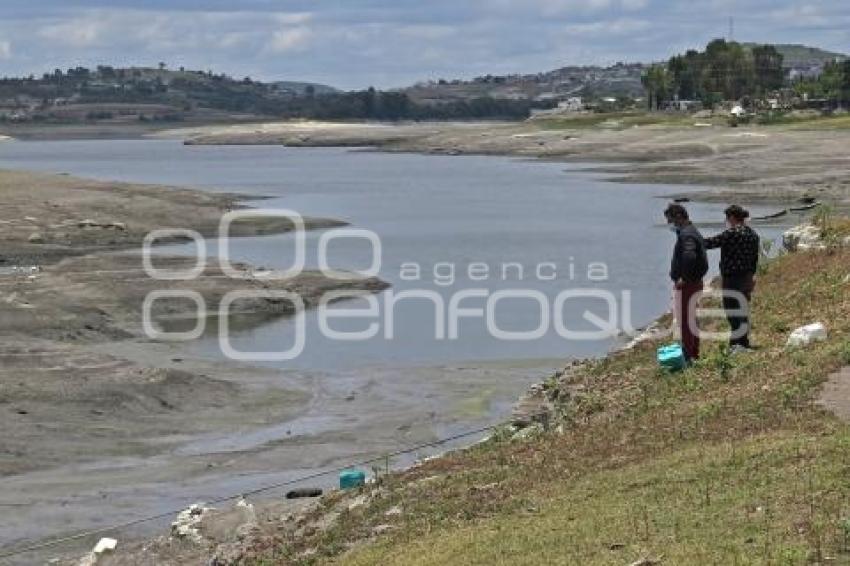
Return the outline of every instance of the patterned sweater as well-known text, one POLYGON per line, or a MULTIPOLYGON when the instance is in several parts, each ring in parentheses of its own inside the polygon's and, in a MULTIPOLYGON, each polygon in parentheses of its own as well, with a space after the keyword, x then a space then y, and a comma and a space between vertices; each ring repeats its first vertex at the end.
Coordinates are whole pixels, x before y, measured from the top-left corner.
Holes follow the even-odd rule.
POLYGON ((712 237, 705 238, 705 245, 707 249, 721 248, 720 272, 724 277, 731 277, 756 273, 759 257, 760 239, 757 233, 747 225, 738 225, 712 237))

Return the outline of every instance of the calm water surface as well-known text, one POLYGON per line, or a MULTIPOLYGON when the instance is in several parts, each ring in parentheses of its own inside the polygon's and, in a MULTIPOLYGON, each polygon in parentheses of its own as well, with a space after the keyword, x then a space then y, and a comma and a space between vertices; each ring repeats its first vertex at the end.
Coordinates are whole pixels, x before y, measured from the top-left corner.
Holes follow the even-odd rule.
MULTIPOLYGON (((401 300, 391 310, 380 296, 379 336, 366 342, 330 341, 319 334, 316 312, 306 315, 306 349, 296 360, 279 363, 287 367, 332 369, 343 367, 441 363, 449 361, 554 358, 601 355, 611 347, 613 338, 584 341, 566 340, 554 330, 554 298, 565 289, 610 290, 619 300, 617 326, 642 326, 670 306, 670 292, 666 272, 673 239, 662 224, 663 201, 656 196, 683 188, 606 182, 598 175, 564 164, 506 158, 467 156, 451 157, 267 146, 185 146, 174 140, 16 142, 0 145, 0 166, 67 173, 94 178, 189 186, 273 198, 254 203, 263 208, 288 208, 305 215, 338 218, 378 234, 382 245, 380 277, 392 284, 395 293, 411 290, 437 291, 447 303, 461 290, 480 289, 486 296, 463 299, 463 308, 485 308, 488 297, 501 290, 542 292, 550 318, 549 331, 534 340, 508 341, 493 338, 483 317, 461 318, 457 340, 437 340, 438 315, 436 305, 425 299, 401 300), (588 272, 600 263, 607 267, 607 280, 599 281, 588 272), (386 314, 393 312, 393 340, 386 340, 386 314), (468 278, 471 264, 477 280, 468 278)), ((230 256, 257 266, 285 268, 291 264, 294 243, 291 236, 234 239, 230 256)), ((294 343, 294 321, 283 320, 233 336, 232 345, 240 351, 282 352, 294 343)), ((543 323, 540 304, 529 298, 502 298, 492 308, 495 325, 506 331, 531 331, 543 323)), ((342 269, 365 269, 371 261, 371 245, 363 239, 335 240, 328 250, 331 266, 342 269)), ((571 330, 594 330, 583 314, 588 311, 609 320, 609 306, 600 298, 569 299, 561 310, 565 326, 571 330)), ((692 216, 700 222, 722 219, 722 205, 691 204, 692 216)), ((307 241, 307 264, 316 267, 319 232, 310 232, 307 241)), ((212 336, 192 345, 192 350, 218 354, 218 341, 212 336)), ((334 322, 336 330, 367 329, 370 320, 334 322)), ((192 246, 170 246, 166 251, 193 252, 192 246)), ((776 238, 778 228, 763 228, 763 237, 776 238)), ((216 254, 216 242, 209 242, 209 253, 216 254)), ((719 229, 718 225, 704 229, 707 234, 719 229)))

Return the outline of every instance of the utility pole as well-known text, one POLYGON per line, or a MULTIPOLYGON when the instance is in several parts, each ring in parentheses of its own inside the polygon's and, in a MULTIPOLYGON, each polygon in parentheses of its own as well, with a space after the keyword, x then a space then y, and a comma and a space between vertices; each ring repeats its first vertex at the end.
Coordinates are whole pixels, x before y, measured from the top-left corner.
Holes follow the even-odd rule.
POLYGON ((733 16, 729 16, 729 24, 728 41, 734 41, 734 18, 733 16))

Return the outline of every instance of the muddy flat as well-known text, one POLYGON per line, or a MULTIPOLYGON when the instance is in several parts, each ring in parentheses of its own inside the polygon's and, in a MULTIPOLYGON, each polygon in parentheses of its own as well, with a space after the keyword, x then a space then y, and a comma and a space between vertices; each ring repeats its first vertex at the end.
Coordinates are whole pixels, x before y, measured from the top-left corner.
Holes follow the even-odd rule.
MULTIPOLYGON (((217 194, 184 188, 99 181, 62 175, 0 170, 0 197, 4 200, 0 212, 0 267, 7 266, 51 263, 68 256, 101 251, 140 247, 145 237, 153 230, 169 228, 192 229, 204 236, 216 235, 222 215, 231 210, 245 208, 233 195, 217 194)), ((248 236, 286 232, 293 227, 284 220, 259 216, 234 222, 232 236, 248 236)), ((304 223, 308 229, 337 226, 345 223, 332 219, 307 218, 304 223)))
MULTIPOLYGON (((149 291, 176 289, 197 292, 209 309, 211 325, 222 297, 230 291, 287 291, 298 295, 309 308, 328 290, 357 289, 373 293, 387 286, 376 278, 329 278, 313 271, 285 279, 273 279, 245 264, 233 264, 238 276, 224 274, 219 265, 210 265, 189 281, 152 280, 143 269, 140 245, 149 230, 188 227, 208 236, 215 233, 223 213, 244 206, 231 196, 169 187, 93 181, 66 176, 0 171, 0 307, 0 474, 4 479, 0 493, 0 507, 19 510, 3 522, 1 540, 10 545, 93 525, 75 514, 91 517, 110 491, 124 489, 124 497, 145 485, 155 492, 171 481, 177 494, 179 479, 212 473, 217 463, 193 454, 174 462, 167 456, 192 439, 229 431, 260 429, 290 420, 303 413, 312 394, 309 380, 297 379, 278 370, 245 366, 229 362, 180 357, 170 344, 154 342, 142 329, 142 305, 149 291), (70 521, 58 509, 77 508, 70 521)), ((232 314, 245 329, 292 313, 292 304, 270 296, 234 302, 232 314)), ((199 323, 193 302, 168 297, 151 305, 151 324, 163 331, 174 325, 199 323)), ((234 223, 234 237, 291 231, 291 223, 257 216, 234 223)), ((158 256, 153 261, 158 269, 184 270, 194 265, 194 258, 158 256)), ((333 219, 307 219, 308 228, 342 225, 333 219)), ((111 521, 122 516, 119 501, 111 521)))

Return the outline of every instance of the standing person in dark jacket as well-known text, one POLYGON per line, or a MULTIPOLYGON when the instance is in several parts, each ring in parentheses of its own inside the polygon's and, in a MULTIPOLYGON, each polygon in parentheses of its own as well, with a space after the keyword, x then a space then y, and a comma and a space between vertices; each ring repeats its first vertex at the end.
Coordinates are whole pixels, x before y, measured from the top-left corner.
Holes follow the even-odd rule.
POLYGON ((749 334, 750 328, 750 299, 755 286, 755 276, 759 258, 760 240, 758 234, 745 223, 749 215, 748 211, 737 205, 732 205, 725 210, 727 229, 718 235, 705 239, 707 249, 721 248, 720 268, 723 288, 723 305, 731 328, 730 343, 732 352, 750 348, 749 334))
POLYGON ((699 359, 700 342, 699 333, 696 317, 696 310, 699 293, 703 290, 703 278, 708 270, 708 264, 705 244, 701 234, 691 222, 687 210, 679 204, 670 204, 664 213, 668 223, 677 236, 671 263, 670 277, 674 285, 683 351, 688 362, 699 359))

